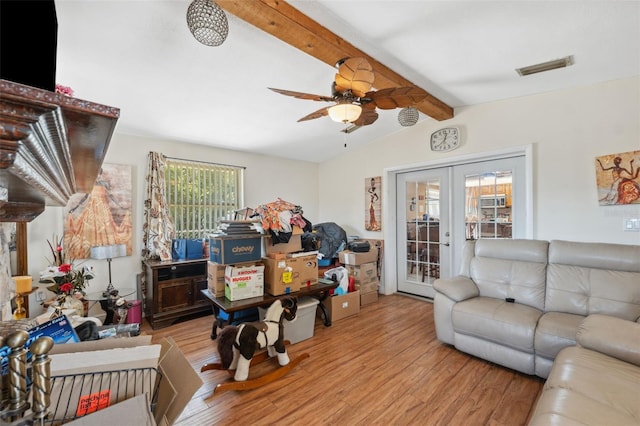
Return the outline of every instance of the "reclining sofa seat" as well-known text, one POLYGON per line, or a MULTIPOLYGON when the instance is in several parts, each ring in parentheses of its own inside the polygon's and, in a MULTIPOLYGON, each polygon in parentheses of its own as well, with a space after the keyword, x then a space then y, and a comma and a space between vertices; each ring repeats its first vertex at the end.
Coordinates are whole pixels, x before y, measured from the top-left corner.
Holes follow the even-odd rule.
POLYGON ((613 244, 572 242, 555 240, 550 243, 538 240, 481 240, 465 245, 461 272, 457 277, 435 281, 434 316, 438 339, 468 353, 527 374, 535 374, 543 378, 547 377, 556 356, 562 348, 575 345, 577 332, 582 321, 590 314, 601 314, 640 322, 640 246, 613 244))
POLYGON ((611 316, 636 322, 640 319, 640 247, 616 244, 572 242, 553 240, 549 247, 545 303, 545 314, 539 319, 535 337, 535 375, 547 378, 555 358, 562 348, 576 345, 576 335, 583 320, 589 315, 598 314, 611 316))
POLYGON ((459 350, 528 374, 535 374, 534 340, 536 325, 544 309, 545 285, 548 248, 548 242, 533 240, 510 240, 511 244, 505 245, 502 240, 482 239, 466 244, 461 274, 444 287, 444 280, 437 280, 434 284, 435 289, 434 310, 437 338, 443 342, 453 345, 459 350))

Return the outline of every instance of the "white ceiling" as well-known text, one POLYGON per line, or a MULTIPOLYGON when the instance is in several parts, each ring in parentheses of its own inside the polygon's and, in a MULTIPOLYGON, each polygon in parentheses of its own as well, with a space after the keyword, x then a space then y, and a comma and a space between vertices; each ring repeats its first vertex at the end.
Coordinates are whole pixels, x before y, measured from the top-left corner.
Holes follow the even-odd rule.
MULTIPOLYGON (((320 162, 342 154, 346 140, 349 150, 403 129, 397 121, 398 110, 381 111, 378 121, 346 136, 340 130, 345 126, 326 117, 301 123, 296 120, 328 104, 283 96, 266 89, 272 87, 329 96, 335 69, 227 13, 230 34, 220 47, 206 47, 195 40, 186 26, 186 10, 191 0, 108 0, 56 0, 58 24, 57 83, 72 87, 76 97, 121 108, 116 132, 320 162)), ((292 5, 344 39, 454 108, 640 75, 640 1, 417 1, 381 0, 319 1, 289 1, 292 5), (525 77, 518 76, 515 68, 559 58, 573 54, 575 66, 525 77)), ((420 120, 435 120, 422 114, 420 120)))

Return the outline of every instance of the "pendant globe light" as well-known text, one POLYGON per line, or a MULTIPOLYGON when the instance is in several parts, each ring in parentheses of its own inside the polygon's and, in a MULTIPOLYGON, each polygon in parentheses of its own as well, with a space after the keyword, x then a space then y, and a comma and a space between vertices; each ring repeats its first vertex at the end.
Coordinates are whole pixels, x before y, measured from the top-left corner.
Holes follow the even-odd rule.
POLYGON ((412 107, 407 107, 402 109, 401 109, 398 115, 398 120, 401 125, 406 127, 415 125, 419 118, 419 112, 416 108, 412 107))
POLYGON ((187 12, 187 20, 188 28, 196 39, 201 43, 208 46, 219 46, 224 42, 228 34, 228 24, 226 16, 223 10, 212 0, 194 0, 189 6, 187 12))

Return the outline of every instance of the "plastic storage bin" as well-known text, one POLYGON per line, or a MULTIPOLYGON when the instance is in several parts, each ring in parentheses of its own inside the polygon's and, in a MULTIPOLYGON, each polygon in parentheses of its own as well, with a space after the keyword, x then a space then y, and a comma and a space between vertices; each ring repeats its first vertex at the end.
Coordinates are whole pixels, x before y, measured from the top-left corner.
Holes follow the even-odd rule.
MULTIPOLYGON (((316 309, 319 302, 316 298, 305 296, 300 298, 299 297, 296 318, 292 321, 284 320, 284 338, 294 344, 303 340, 313 337, 316 313, 316 309)), ((266 308, 258 307, 260 320, 264 320, 266 313, 266 308)))

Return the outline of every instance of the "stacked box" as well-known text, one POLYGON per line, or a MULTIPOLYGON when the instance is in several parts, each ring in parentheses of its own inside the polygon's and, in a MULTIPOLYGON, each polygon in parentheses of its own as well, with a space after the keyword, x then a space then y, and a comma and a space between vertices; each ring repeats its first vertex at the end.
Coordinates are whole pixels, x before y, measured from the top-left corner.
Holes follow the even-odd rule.
POLYGON ((228 300, 233 301, 262 296, 264 293, 264 265, 255 265, 242 267, 230 266, 225 267, 225 296, 228 300))
POLYGON ((261 265, 261 261, 254 262, 238 263, 230 265, 228 264, 220 264, 215 262, 209 261, 207 271, 207 279, 209 292, 216 297, 225 297, 225 271, 227 266, 235 266, 239 267, 261 265))
POLYGON ((374 247, 368 252, 354 252, 347 250, 343 251, 339 253, 339 259, 340 263, 347 265, 360 265, 366 263, 377 262, 378 258, 378 249, 374 247))
POLYGON ((265 292, 272 295, 276 295, 288 294, 300 290, 301 287, 316 284, 318 280, 318 275, 317 258, 314 253, 309 255, 301 255, 293 257, 287 257, 279 259, 274 259, 267 257, 263 258, 262 261, 265 267, 265 292))
POLYGON ((210 257, 210 261, 220 264, 230 265, 255 261, 259 261, 261 257, 261 244, 262 236, 246 236, 238 235, 236 236, 223 236, 211 238, 209 243, 210 257))
POLYGON ((292 234, 288 242, 284 243, 279 243, 273 244, 272 236, 265 236, 262 253, 264 257, 271 257, 276 254, 281 253, 287 254, 302 251, 302 242, 301 238, 303 233, 302 229, 297 226, 293 226, 292 230, 292 234))
POLYGON ((288 294, 300 290, 300 282, 295 276, 294 271, 297 261, 296 259, 288 258, 277 260, 266 257, 262 259, 265 269, 264 277, 265 285, 265 292, 272 295, 279 295, 288 294))
POLYGON ((354 277, 356 286, 359 290, 361 294, 361 305, 377 302, 378 298, 378 291, 379 281, 377 267, 377 262, 378 252, 377 248, 373 248, 368 252, 364 253, 360 253, 348 251, 339 252, 340 261, 344 263, 349 275, 354 277))

